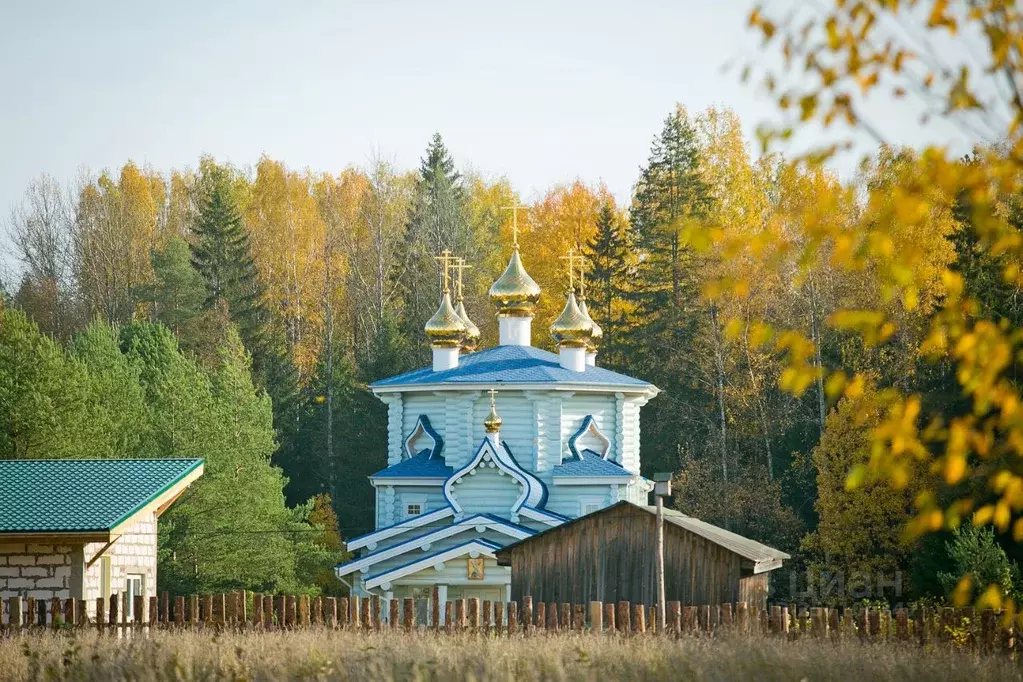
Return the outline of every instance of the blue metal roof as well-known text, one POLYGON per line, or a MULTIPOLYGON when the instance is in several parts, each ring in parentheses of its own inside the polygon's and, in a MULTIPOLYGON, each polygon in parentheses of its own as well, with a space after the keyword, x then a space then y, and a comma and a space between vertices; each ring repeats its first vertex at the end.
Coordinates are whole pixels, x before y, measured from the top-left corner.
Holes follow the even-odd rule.
POLYGON ((603 368, 587 366, 581 373, 561 368, 557 354, 530 346, 503 345, 462 356, 456 368, 434 372, 430 366, 371 383, 371 388, 442 384, 492 384, 496 383, 515 384, 557 383, 614 385, 626 387, 650 387, 648 382, 603 368))
POLYGON ((583 450, 579 458, 565 459, 563 463, 554 467, 551 474, 555 477, 562 476, 593 477, 617 477, 630 476, 631 474, 618 464, 602 458, 591 450, 583 450))
POLYGON ((415 456, 403 460, 396 464, 378 471, 370 476, 370 478, 447 478, 453 473, 453 468, 445 464, 444 460, 438 457, 433 457, 430 449, 424 449, 415 456))

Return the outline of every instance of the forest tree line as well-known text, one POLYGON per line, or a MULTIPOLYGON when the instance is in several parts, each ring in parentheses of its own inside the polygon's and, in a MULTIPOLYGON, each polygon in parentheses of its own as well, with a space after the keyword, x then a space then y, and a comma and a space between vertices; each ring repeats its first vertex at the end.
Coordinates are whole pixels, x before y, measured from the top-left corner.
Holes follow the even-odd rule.
POLYGON ((912 307, 893 303, 884 313, 899 318, 898 332, 873 345, 828 323, 841 310, 878 308, 885 282, 874 271, 832 267, 829 255, 758 262, 758 243, 810 241, 810 226, 788 217, 815 213, 820 221, 852 225, 865 207, 912 167, 913 151, 882 147, 849 183, 820 166, 788 163, 781 155, 753 156, 734 112, 716 107, 693 115, 680 105, 665 118, 625 207, 603 185, 561 184, 529 202, 507 181, 464 169, 435 134, 417 170, 401 169, 382 159, 335 174, 296 170, 265 156, 250 170, 203 158, 194 170, 157 171, 132 164, 64 186, 46 175, 31 184, 8 224, 21 279, 4 283, 0 343, 0 457, 93 457, 204 456, 207 474, 166 518, 161 535, 161 574, 178 586, 267 588, 276 561, 292 568, 279 579, 309 589, 331 589, 329 567, 340 555, 339 539, 367 531, 373 525, 373 494, 365 476, 386 465, 386 411, 364 388, 371 381, 429 363, 423 326, 437 306, 439 274, 433 257, 445 248, 466 259, 465 304, 487 347, 497 343, 496 319, 485 292, 506 264, 512 228, 507 206, 529 203, 519 222, 523 262, 544 291, 534 328, 534 345, 553 347, 546 329, 561 309, 567 281, 562 255, 575 246, 588 258, 589 312, 605 333, 598 364, 653 382, 663 391, 642 410, 642 473, 675 472, 678 509, 794 553, 794 569, 903 577, 904 598, 946 595, 965 570, 987 571, 1015 591, 1014 548, 989 531, 968 529, 907 542, 900 531, 911 513, 913 492, 876 483, 847 491, 847 472, 870 457, 873 427, 881 418, 878 390, 888 386, 921 393, 950 412, 969 410, 949 365, 925 361, 919 351, 930 318, 945 294, 941 270, 955 268, 982 303, 1014 326, 1021 322, 1016 289, 999 282, 1000 264, 978 247, 966 211, 936 212, 921 224, 889 234, 892 249, 923 248, 922 286, 912 307), (800 330, 813 344, 789 348, 817 370, 806 378, 762 342, 772 328, 800 330), (839 370, 872 378, 835 405, 824 378, 839 370), (718 290, 727 281, 749 281, 737 297, 718 290), (736 252, 722 236, 743 238, 752 248, 736 252))

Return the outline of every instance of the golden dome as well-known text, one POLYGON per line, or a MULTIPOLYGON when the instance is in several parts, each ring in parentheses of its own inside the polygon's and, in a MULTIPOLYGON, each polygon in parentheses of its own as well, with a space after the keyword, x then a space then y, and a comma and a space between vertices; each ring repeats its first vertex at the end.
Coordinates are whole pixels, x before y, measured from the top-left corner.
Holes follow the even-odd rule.
POLYGON ((489 296, 496 306, 499 316, 510 317, 533 316, 541 294, 540 288, 524 269, 516 244, 513 248, 512 255, 505 271, 493 284, 489 291, 489 296))
POLYGON ((603 334, 601 327, 589 315, 585 297, 581 297, 579 303, 580 310, 589 318, 592 324, 590 341, 587 345, 587 350, 591 352, 596 352, 599 348, 602 342, 603 334))
POLYGON ((460 317, 465 325, 466 330, 462 344, 462 349, 467 352, 474 352, 479 346, 481 335, 479 328, 474 324, 468 316, 464 304, 463 300, 459 298, 455 310, 456 314, 460 317))
POLYGON ((438 347, 458 347, 466 333, 466 324, 457 313, 452 305, 449 291, 445 289, 440 306, 436 312, 425 325, 425 332, 432 345, 438 347))
POLYGON ((489 415, 484 419, 484 425, 486 432, 491 434, 498 433, 503 422, 502 418, 497 414, 495 398, 496 391, 490 390, 491 408, 489 415))
POLYGON ((558 344, 573 347, 584 347, 589 344, 593 326, 593 322, 580 308, 576 301, 574 291, 569 291, 564 309, 551 326, 550 330, 553 337, 558 344))

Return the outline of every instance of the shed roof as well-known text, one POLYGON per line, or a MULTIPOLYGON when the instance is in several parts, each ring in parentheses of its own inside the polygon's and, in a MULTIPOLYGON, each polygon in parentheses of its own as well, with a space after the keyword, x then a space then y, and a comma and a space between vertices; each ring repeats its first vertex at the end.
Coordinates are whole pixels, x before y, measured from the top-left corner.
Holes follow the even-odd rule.
POLYGON ((414 456, 403 460, 393 465, 380 470, 371 475, 369 479, 392 478, 448 478, 453 472, 453 468, 447 465, 442 458, 432 456, 432 450, 426 449, 414 456))
POLYGON ((584 450, 579 457, 567 459, 552 469, 552 476, 557 477, 630 477, 631 473, 615 462, 604 459, 598 454, 590 450, 584 450))
POLYGON ((111 531, 176 487, 182 487, 202 473, 203 459, 119 459, 111 460, 0 460, 0 534, 57 533, 91 533, 111 531))
MULTIPOLYGON (((791 558, 789 554, 701 520, 684 514, 676 510, 664 508, 664 515, 665 521, 701 536, 748 559, 764 566, 791 558)), ((652 514, 656 514, 656 507, 649 505, 634 505, 652 514)))
POLYGON ((462 356, 457 367, 440 371, 433 371, 432 367, 426 367, 377 381, 369 386, 373 389, 397 389, 401 387, 448 385, 495 384, 558 384, 612 386, 636 390, 654 389, 648 382, 600 367, 588 366, 581 372, 571 371, 560 366, 558 354, 530 346, 503 345, 462 356))
MULTIPOLYGON (((702 537, 737 554, 754 563, 754 572, 763 572, 780 567, 782 561, 791 558, 789 554, 674 510, 665 508, 664 513, 665 521, 702 537)), ((513 548, 568 527, 579 520, 607 513, 612 510, 626 506, 656 515, 656 507, 648 505, 636 505, 624 500, 608 507, 595 511, 564 524, 544 531, 532 537, 507 545, 497 555, 499 564, 508 565, 510 558, 509 551, 513 548)))

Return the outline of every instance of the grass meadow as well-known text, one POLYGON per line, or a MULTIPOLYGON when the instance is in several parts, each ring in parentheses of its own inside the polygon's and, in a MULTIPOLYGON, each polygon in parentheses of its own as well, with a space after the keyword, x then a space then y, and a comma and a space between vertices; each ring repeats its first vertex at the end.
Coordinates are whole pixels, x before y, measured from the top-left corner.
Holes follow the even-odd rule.
POLYGON ((391 632, 364 634, 324 631, 265 633, 156 632, 151 636, 124 640, 89 632, 75 634, 27 634, 0 641, 0 680, 248 680, 371 680, 384 682, 392 680, 666 680, 962 680, 972 682, 1023 680, 1022 667, 1002 656, 981 657, 959 652, 923 650, 915 646, 804 641, 787 643, 768 639, 731 638, 713 639, 685 638, 674 640, 651 637, 616 638, 583 634, 503 638, 391 632))

